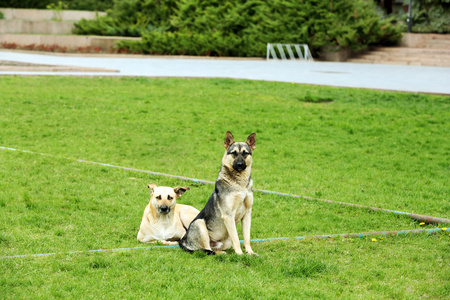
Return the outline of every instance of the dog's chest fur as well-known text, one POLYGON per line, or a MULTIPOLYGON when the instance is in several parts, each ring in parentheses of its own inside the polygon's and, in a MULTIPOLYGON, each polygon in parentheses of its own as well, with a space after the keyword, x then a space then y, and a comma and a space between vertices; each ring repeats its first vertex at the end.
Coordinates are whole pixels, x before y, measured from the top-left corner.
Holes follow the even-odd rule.
POLYGON ((153 239, 160 240, 169 240, 173 238, 180 237, 183 233, 180 232, 179 228, 177 228, 176 223, 175 216, 171 219, 167 217, 163 216, 161 216, 156 220, 152 220, 149 224, 152 230, 152 235, 153 239))
POLYGON ((236 193, 236 203, 237 205, 235 213, 235 222, 238 223, 243 217, 249 208, 251 208, 252 204, 250 201, 249 192, 247 191, 241 191, 243 192, 236 193))
POLYGON ((251 208, 253 203, 252 198, 252 180, 250 176, 250 172, 244 172, 243 176, 237 180, 234 177, 233 180, 229 180, 229 177, 225 176, 223 177, 219 176, 219 180, 224 180, 228 183, 226 189, 227 191, 226 196, 222 195, 220 196, 226 198, 221 200, 223 201, 229 202, 228 206, 231 210, 235 217, 235 222, 238 223, 249 209, 251 208))

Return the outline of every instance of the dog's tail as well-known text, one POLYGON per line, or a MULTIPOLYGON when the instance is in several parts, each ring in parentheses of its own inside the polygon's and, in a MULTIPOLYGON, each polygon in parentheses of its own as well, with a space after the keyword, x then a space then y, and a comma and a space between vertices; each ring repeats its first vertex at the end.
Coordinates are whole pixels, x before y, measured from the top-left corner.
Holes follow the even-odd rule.
POLYGON ((206 249, 202 249, 200 250, 208 255, 215 255, 215 252, 211 250, 206 249))
POLYGON ((180 248, 189 253, 193 253, 194 251, 190 249, 185 245, 186 241, 185 237, 186 235, 184 236, 180 239, 179 244, 180 248))
MULTIPOLYGON (((183 238, 179 241, 179 244, 180 248, 187 252, 192 254, 195 250, 189 249, 186 245, 186 241, 183 236, 183 238)), ((207 249, 200 249, 200 250, 208 255, 215 255, 215 252, 211 250, 207 249)))

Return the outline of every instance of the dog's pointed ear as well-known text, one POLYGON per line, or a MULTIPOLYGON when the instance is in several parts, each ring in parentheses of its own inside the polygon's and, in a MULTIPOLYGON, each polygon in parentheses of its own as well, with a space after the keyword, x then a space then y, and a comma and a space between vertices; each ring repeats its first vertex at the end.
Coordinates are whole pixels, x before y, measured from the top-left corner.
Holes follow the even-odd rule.
POLYGON ((181 197, 184 193, 185 192, 188 190, 190 190, 190 187, 175 187, 174 190, 175 194, 176 192, 177 198, 181 197))
POLYGON ((227 131, 226 136, 224 141, 224 145, 225 149, 228 149, 231 145, 235 143, 234 138, 231 132, 229 131, 227 131))
POLYGON ((155 188, 158 186, 155 184, 149 184, 148 187, 151 191, 151 193, 153 193, 155 188))
POLYGON ((249 135, 246 141, 246 142, 253 152, 254 148, 255 150, 256 142, 256 133, 251 133, 253 134, 249 135))

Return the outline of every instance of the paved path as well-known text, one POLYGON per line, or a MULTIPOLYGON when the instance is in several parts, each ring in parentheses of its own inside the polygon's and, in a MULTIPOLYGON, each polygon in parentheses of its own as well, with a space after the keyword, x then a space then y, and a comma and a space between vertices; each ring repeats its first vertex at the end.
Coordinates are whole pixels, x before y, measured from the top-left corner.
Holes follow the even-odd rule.
POLYGON ((160 77, 216 77, 274 81, 333 86, 431 93, 450 94, 450 68, 419 66, 361 64, 353 63, 317 62, 249 60, 240 59, 184 58, 109 55, 73 55, 29 53, 0 50, 0 60, 47 65, 52 65, 115 70, 119 72, 81 72, 7 71, 0 71, 0 75, 5 74, 60 75, 137 76, 160 77))

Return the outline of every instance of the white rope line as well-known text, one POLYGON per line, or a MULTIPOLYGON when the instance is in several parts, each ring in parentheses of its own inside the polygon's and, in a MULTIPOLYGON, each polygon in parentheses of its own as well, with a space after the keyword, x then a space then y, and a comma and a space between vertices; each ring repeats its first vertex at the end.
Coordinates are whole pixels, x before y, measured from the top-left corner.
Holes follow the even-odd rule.
MULTIPOLYGON (((256 191, 266 194, 271 194, 288 197, 301 198, 311 201, 321 201, 334 204, 339 204, 382 211, 396 214, 407 215, 415 219, 419 219, 414 216, 425 217, 432 220, 430 223, 450 223, 450 220, 446 219, 412 214, 408 213, 370 207, 348 203, 332 201, 331 200, 311 198, 312 197, 301 196, 264 190, 254 189, 256 191)), ((344 234, 321 235, 309 236, 303 236, 292 238, 295 239, 318 238, 343 237, 360 237, 360 238, 371 235, 383 235, 394 234, 398 235, 403 234, 415 234, 425 232, 432 234, 441 231, 449 231, 450 229, 444 228, 437 228, 433 229, 408 230, 394 231, 388 231, 344 234)), ((150 246, 146 247, 140 247, 92 250, 76 251, 54 253, 32 254, 8 256, 0 257, 0 259, 34 257, 40 257, 61 254, 93 253, 100 252, 126 251, 144 249, 167 248, 172 249, 180 247, 178 246, 150 246)), ((110 164, 89 161, 78 159, 70 159, 65 157, 58 157, 65 159, 79 162, 116 168, 129 171, 140 172, 160 176, 168 177, 198 183, 214 185, 214 182, 192 178, 138 169, 118 166, 110 164)), ((13 148, 0 146, 0 149, 40 155, 58 158, 56 155, 49 154, 17 149, 13 148)), ((274 238, 256 239, 250 240, 253 242, 261 242, 277 240, 282 240, 291 239, 288 237, 283 237, 279 238, 274 238)))
MULTIPOLYGON (((316 198, 305 196, 301 196, 293 194, 283 193, 259 189, 253 189, 253 191, 259 192, 265 194, 271 194, 286 197, 299 198, 310 201, 318 201, 333 204, 356 207, 375 211, 379 211, 391 214, 401 215, 409 217, 417 221, 428 223, 433 223, 437 224, 444 223, 450 223, 450 219, 443 218, 424 215, 414 214, 406 212, 392 210, 349 203, 316 198)), ((78 162, 110 167, 130 171, 145 173, 153 175, 179 179, 181 180, 204 184, 214 185, 215 182, 204 180, 180 176, 144 170, 119 166, 109 164, 77 159, 72 159, 64 157, 59 157, 64 159, 77 161, 78 162)), ((0 149, 12 151, 15 151, 52 157, 58 157, 55 155, 24 150, 0 146, 0 149)))
MULTIPOLYGON (((311 238, 317 238, 324 239, 340 237, 346 238, 351 237, 355 237, 362 238, 370 236, 377 236, 381 235, 385 236, 390 235, 401 235, 426 233, 430 235, 442 231, 446 232, 450 232, 450 228, 435 228, 431 229, 420 229, 410 230, 388 231, 357 233, 334 234, 328 235, 300 236, 292 238, 288 237, 273 238, 253 239, 250 242, 255 243, 268 242, 278 240, 289 240, 293 239, 298 240, 303 240, 311 238)), ((180 247, 173 244, 169 246, 165 245, 163 246, 132 247, 128 248, 102 249, 93 250, 75 251, 53 253, 31 254, 7 256, 0 257, 0 259, 25 258, 30 257, 42 257, 56 255, 63 255, 87 253, 110 252, 126 251, 135 250, 140 250, 159 249, 163 248, 170 249, 175 249, 180 247)), ((239 243, 243 243, 242 239, 239 243)))

